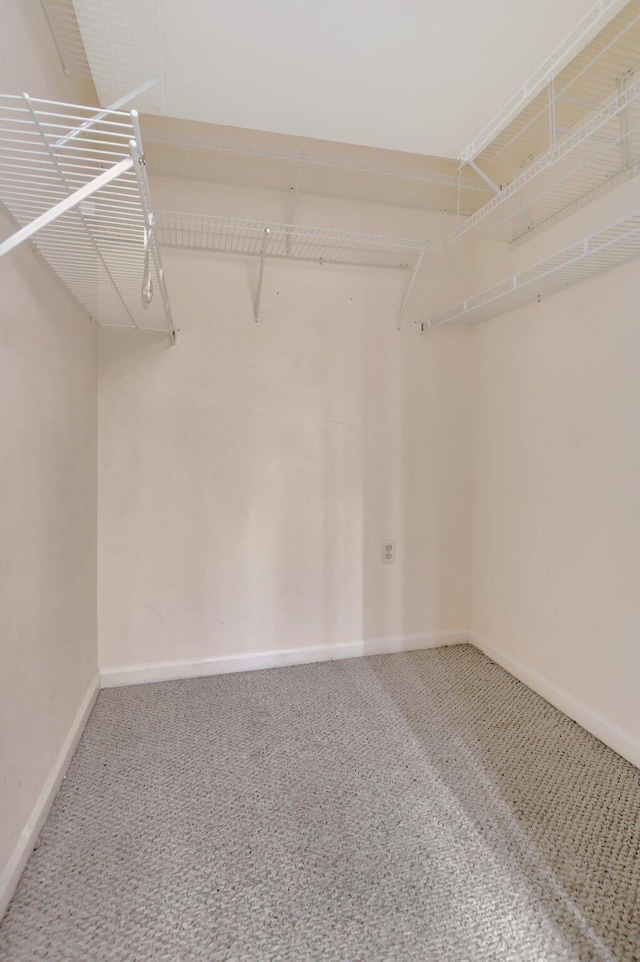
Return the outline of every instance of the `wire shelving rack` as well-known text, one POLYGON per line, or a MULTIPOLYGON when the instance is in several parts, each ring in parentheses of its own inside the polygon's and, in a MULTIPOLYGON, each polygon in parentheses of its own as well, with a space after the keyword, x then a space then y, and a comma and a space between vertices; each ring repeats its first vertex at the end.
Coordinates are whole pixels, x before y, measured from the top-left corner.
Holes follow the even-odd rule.
POLYGON ((260 301, 265 260, 269 258, 325 264, 398 269, 412 272, 397 316, 396 327, 401 329, 405 311, 424 258, 429 253, 443 250, 443 244, 409 238, 358 233, 322 228, 225 217, 203 214, 157 211, 157 235, 159 244, 169 247, 260 257, 260 270, 257 293, 254 304, 254 320, 259 321, 260 301))
POLYGON ((613 97, 584 124, 569 136, 556 148, 546 153, 483 206, 455 229, 451 236, 452 241, 474 233, 508 241, 516 240, 529 230, 542 225, 559 213, 626 172, 628 176, 635 176, 640 158, 640 79, 613 97), (529 219, 529 227, 524 223, 523 214, 529 219))
POLYGON ((594 199, 607 190, 640 172, 640 81, 634 78, 640 68, 640 0, 598 0, 557 50, 460 155, 461 171, 468 165, 494 190, 494 196, 454 229, 450 241, 474 234, 511 242, 520 241, 594 199))
POLYGON ((473 324, 487 320, 529 304, 537 302, 557 292, 627 263, 640 255, 640 209, 580 241, 472 296, 451 308, 430 318, 421 325, 422 330, 450 324, 473 324))
POLYGON ((460 161, 464 164, 477 160, 483 167, 500 162, 508 166, 521 167, 553 145, 555 133, 575 126, 615 88, 616 80, 635 68, 640 60, 640 2, 634 0, 597 0, 558 47, 460 154, 460 161))
POLYGON ((261 256, 266 232, 268 232, 267 257, 306 261, 327 264, 339 264, 368 267, 384 267, 408 270, 414 266, 416 260, 421 254, 442 249, 442 245, 432 242, 398 237, 357 233, 322 228, 192 213, 181 213, 158 210, 156 214, 156 232, 159 245, 229 253, 261 256))
POLYGON ((0 96, 0 200, 19 231, 0 245, 0 254, 4 254, 24 238, 29 240, 84 308, 102 325, 133 327, 169 332, 173 340, 175 335, 154 228, 154 222, 137 114, 113 111, 96 112, 96 108, 33 99, 26 96, 0 96))

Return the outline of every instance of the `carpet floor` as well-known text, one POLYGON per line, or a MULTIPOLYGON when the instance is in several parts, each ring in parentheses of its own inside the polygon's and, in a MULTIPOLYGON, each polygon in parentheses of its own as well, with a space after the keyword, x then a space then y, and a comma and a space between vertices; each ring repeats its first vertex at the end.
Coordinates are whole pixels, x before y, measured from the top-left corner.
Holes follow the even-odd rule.
POLYGON ((456 647, 102 691, 0 931, 1 962, 322 962, 530 962, 640 959, 640 772, 471 647, 456 647))

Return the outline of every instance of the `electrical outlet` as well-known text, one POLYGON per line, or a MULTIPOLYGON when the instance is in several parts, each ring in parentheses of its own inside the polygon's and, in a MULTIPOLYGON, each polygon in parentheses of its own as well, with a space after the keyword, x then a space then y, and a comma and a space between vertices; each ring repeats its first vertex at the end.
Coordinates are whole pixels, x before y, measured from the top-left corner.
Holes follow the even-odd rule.
POLYGON ((382 564, 395 564, 395 541, 391 540, 385 540, 382 545, 382 564))

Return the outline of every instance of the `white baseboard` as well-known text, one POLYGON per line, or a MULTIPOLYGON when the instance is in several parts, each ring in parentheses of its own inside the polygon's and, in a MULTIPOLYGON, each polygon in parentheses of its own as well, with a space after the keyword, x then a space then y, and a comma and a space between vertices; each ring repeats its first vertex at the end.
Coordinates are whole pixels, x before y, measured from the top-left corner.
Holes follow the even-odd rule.
POLYGON ((611 722, 577 698, 522 662, 496 648, 475 631, 469 631, 468 640, 508 672, 544 698, 625 759, 640 769, 640 741, 611 722))
POLYGON ((8 863, 0 875, 0 921, 4 915, 16 888, 22 872, 31 854, 55 796, 67 770, 92 709, 100 687, 100 679, 98 673, 90 685, 47 780, 16 845, 8 863))
POLYGON ((105 688, 190 678, 358 657, 362 656, 425 649, 468 642, 469 634, 466 629, 447 629, 414 634, 298 648, 275 650, 191 660, 154 663, 101 669, 101 686, 105 688))

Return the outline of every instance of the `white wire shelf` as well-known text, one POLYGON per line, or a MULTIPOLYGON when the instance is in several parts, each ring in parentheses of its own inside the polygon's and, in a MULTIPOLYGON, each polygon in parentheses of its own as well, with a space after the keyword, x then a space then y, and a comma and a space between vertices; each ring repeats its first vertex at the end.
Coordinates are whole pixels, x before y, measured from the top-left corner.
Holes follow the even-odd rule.
POLYGON ((174 332, 160 258, 152 228, 153 218, 136 114, 105 110, 96 114, 95 108, 32 99, 27 96, 0 96, 0 200, 13 221, 26 231, 37 218, 46 218, 57 205, 64 205, 75 193, 109 177, 122 168, 122 172, 76 206, 57 217, 33 235, 32 243, 83 307, 101 324, 174 332), (142 297, 144 281, 151 284, 152 298, 142 297))
POLYGON ((619 267, 640 255, 640 214, 639 210, 530 267, 463 301, 450 309, 431 318, 421 326, 429 329, 448 324, 471 324, 484 321, 542 299, 568 287, 578 284, 606 271, 619 267))
POLYGON ((542 155, 554 150, 568 134, 589 119, 601 106, 623 90, 640 64, 640 0, 632 0, 625 4, 614 4, 617 13, 581 51, 577 53, 558 75, 513 117, 508 125, 500 130, 496 129, 492 139, 484 143, 477 163, 495 180, 502 183, 512 179, 542 155))
POLYGON ((159 0, 66 0, 42 0, 43 5, 66 73, 93 80, 101 105, 107 106, 153 79, 158 80, 158 90, 150 93, 137 105, 142 109, 150 110, 163 107, 164 89, 164 62, 159 0))
POLYGON ((442 244, 406 238, 356 233, 319 228, 199 214, 156 211, 156 234, 159 245, 234 254, 262 256, 265 244, 267 257, 331 264, 408 269, 414 267, 418 258, 425 253, 442 250, 442 244))
POLYGON ((627 0, 597 0, 555 50, 485 126, 476 137, 460 154, 460 161, 464 164, 476 159, 491 145, 492 149, 513 137, 514 130, 522 126, 523 113, 541 92, 558 77, 566 66, 576 59, 593 38, 602 32, 603 28, 627 5, 627 0))
POLYGON ((157 234, 159 243, 165 246, 240 255, 252 255, 261 258, 257 291, 254 301, 254 321, 259 321, 262 284, 266 258, 327 264, 411 270, 411 275, 397 314, 396 325, 400 331, 405 313, 424 258, 430 252, 443 250, 443 244, 409 238, 357 233, 320 228, 198 214, 157 211, 157 234))
POLYGON ((631 177, 637 173, 640 159, 640 79, 602 106, 585 124, 572 133, 557 147, 544 155, 453 231, 451 242, 473 233, 513 242, 532 229, 541 226, 567 208, 574 207, 580 199, 591 195, 613 178, 619 181, 622 172, 631 177))
POLYGON ((462 212, 474 212, 493 193, 477 175, 459 176, 455 161, 439 160, 423 162, 420 167, 367 161, 351 157, 301 151, 282 147, 160 132, 144 125, 149 174, 211 181, 221 183, 290 191, 294 203, 299 193, 335 197, 395 206, 454 212, 460 203, 462 212))

